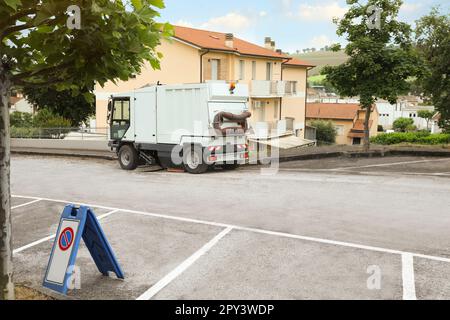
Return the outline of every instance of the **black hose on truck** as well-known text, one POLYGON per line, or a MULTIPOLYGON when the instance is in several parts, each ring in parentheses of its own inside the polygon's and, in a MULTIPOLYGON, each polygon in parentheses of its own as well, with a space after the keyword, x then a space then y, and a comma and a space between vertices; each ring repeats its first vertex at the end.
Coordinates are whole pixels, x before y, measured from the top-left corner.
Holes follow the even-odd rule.
POLYGON ((240 131, 244 134, 248 127, 247 119, 253 115, 249 112, 245 112, 241 114, 237 115, 229 112, 220 112, 214 117, 213 126, 216 131, 220 131, 224 136, 231 132, 236 133, 240 131), (236 122, 241 126, 239 127, 235 127, 221 128, 225 120, 236 122))

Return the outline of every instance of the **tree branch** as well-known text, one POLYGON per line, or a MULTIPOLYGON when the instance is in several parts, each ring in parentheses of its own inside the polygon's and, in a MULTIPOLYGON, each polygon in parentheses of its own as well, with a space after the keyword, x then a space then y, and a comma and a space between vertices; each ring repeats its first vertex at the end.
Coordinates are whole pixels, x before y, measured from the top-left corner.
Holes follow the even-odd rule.
POLYGON ((5 37, 13 33, 33 28, 35 28, 46 25, 47 26, 54 26, 58 23, 58 19, 47 19, 36 25, 34 25, 30 22, 20 25, 16 25, 12 27, 5 29, 2 33, 0 37, 0 42, 2 42, 5 37), (48 23, 51 22, 53 23, 48 23))
POLYGON ((61 71, 66 68, 70 66, 72 63, 72 61, 70 61, 59 65, 41 69, 36 71, 28 71, 13 75, 11 78, 11 81, 14 82, 23 80, 25 78, 40 76, 46 75, 50 74, 54 72, 61 71))
POLYGON ((44 82, 38 82, 40 83, 34 82, 30 82, 21 80, 17 80, 14 82, 12 82, 12 86, 27 87, 35 88, 39 88, 46 87, 61 83, 68 81, 68 79, 57 79, 59 78, 51 80, 44 82))
POLYGON ((2 30, 8 26, 9 25, 13 23, 15 24, 17 20, 28 15, 32 14, 36 14, 37 12, 40 8, 41 7, 37 6, 33 8, 26 9, 15 14, 10 17, 0 24, 0 30, 2 30))

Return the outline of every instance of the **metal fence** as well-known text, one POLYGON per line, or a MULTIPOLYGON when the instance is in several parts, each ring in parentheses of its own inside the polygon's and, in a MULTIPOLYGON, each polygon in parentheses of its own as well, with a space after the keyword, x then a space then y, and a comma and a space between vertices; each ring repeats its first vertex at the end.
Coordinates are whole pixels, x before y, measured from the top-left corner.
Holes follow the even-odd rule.
POLYGON ((77 140, 95 140, 106 141, 108 138, 108 128, 37 128, 31 127, 21 128, 11 127, 11 138, 28 139, 54 139, 77 140))

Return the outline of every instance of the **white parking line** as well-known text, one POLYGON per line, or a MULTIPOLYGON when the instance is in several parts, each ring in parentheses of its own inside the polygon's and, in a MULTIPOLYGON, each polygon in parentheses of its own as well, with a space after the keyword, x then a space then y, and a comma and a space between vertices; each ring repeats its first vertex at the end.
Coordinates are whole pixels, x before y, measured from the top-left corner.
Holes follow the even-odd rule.
POLYGON ((35 200, 19 205, 11 207, 11 210, 17 209, 22 207, 30 205, 38 202, 42 200, 40 199, 35 199, 35 200))
POLYGON ((402 269, 403 291, 403 300, 417 300, 416 293, 415 285, 414 266, 414 259, 413 255, 409 254, 402 254, 402 269))
MULTIPOLYGON (((55 238, 56 234, 54 234, 49 236, 48 236, 28 244, 17 249, 13 250, 13 255, 21 252, 38 245, 51 240, 55 238)), ((101 220, 119 211, 115 209, 105 214, 98 217, 96 218, 99 220, 101 220)))
POLYGON ((169 284, 186 270, 200 258, 205 254, 225 236, 234 228, 228 227, 217 235, 200 249, 178 266, 164 277, 148 290, 139 297, 138 296, 137 300, 149 300, 153 297, 169 284))
MULTIPOLYGON (((219 227, 230 228, 249 232, 266 234, 276 236, 297 239, 306 241, 353 248, 398 255, 409 254, 415 257, 442 262, 450 263, 450 258, 434 256, 397 250, 358 244, 327 239, 312 237, 298 235, 267 230, 247 227, 239 226, 228 224, 181 217, 161 214, 152 213, 140 211, 108 207, 95 204, 89 204, 78 202, 45 198, 38 198, 44 201, 48 201, 68 204, 69 203, 91 207, 96 207, 101 209, 112 210, 148 216, 152 217, 193 223, 219 227)), ((28 198, 32 199, 34 197, 15 195, 12 197, 24 198, 28 198)))

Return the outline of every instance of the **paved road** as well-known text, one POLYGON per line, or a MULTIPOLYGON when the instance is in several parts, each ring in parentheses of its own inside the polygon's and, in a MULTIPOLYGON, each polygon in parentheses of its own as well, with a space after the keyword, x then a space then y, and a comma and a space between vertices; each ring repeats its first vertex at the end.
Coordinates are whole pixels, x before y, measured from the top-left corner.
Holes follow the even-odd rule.
MULTIPOLYGON (((450 287, 444 280, 450 276, 450 263, 420 258, 422 254, 450 259, 450 159, 405 158, 326 160, 284 164, 276 175, 261 175, 260 168, 250 167, 234 172, 215 171, 201 176, 150 171, 144 168, 133 172, 120 171, 116 162, 74 159, 15 156, 12 162, 12 194, 94 204, 108 208, 118 208, 190 219, 185 223, 155 219, 148 225, 130 212, 112 216, 105 223, 107 232, 113 235, 116 248, 125 255, 124 262, 135 277, 118 290, 105 290, 116 284, 108 282, 103 289, 98 287, 78 294, 78 298, 137 298, 173 270, 188 257, 228 226, 238 226, 233 230, 228 230, 205 258, 197 261, 161 290, 152 293, 151 298, 288 298, 366 298, 401 299, 405 291, 404 256, 389 254, 389 250, 414 253, 415 285, 418 298, 450 298, 450 287), (367 290, 367 268, 372 265, 380 267, 383 273, 383 290, 367 290), (129 247, 131 234, 136 234, 139 245, 134 252, 129 247), (364 250, 364 246, 385 248, 387 252, 364 250), (145 264, 149 273, 140 274, 135 268, 137 258, 140 271, 145 264), (159 264, 153 261, 165 253, 159 264), (340 246, 340 242, 357 246, 340 246), (191 219, 200 220, 200 224, 192 223, 191 219), (147 241, 147 250, 140 245, 147 241), (297 239, 285 234, 304 237, 297 239), (312 238, 318 241, 305 241, 312 238)), ((29 277, 28 268, 42 268, 45 262, 48 243, 17 256, 21 264, 17 275, 33 285, 39 281, 39 275, 29 277)), ((25 206, 16 210, 21 219, 19 229, 36 222, 22 218, 31 211, 25 206)), ((18 230, 17 248, 37 237, 18 230)), ((42 201, 29 207, 40 205, 42 214, 55 203, 42 201)), ((50 235, 54 227, 41 230, 42 237, 50 235)), ((16 205, 33 200, 14 198, 16 205)), ((57 220, 58 208, 53 209, 53 219, 57 220)), ((83 281, 100 281, 94 276, 83 281)))

